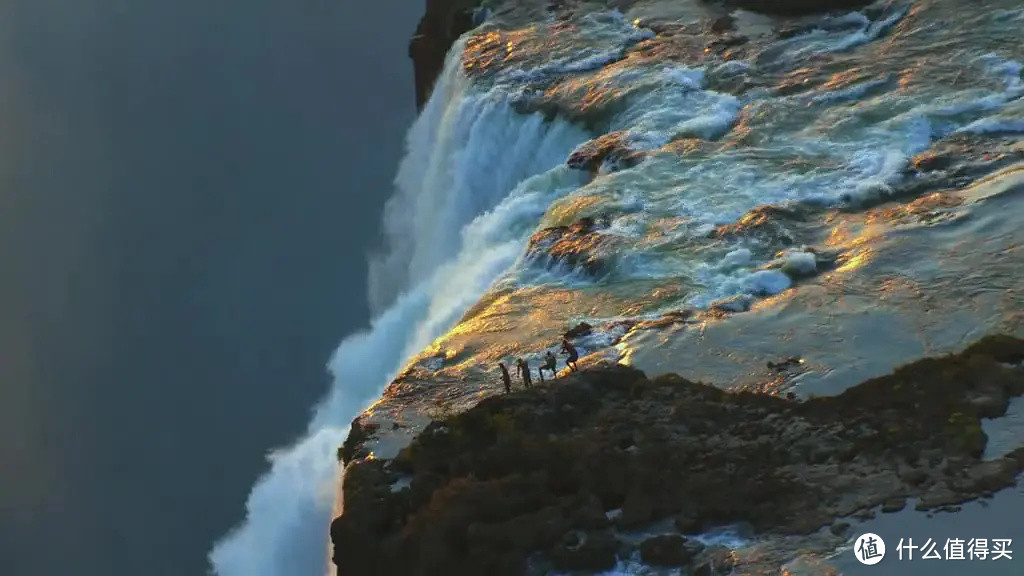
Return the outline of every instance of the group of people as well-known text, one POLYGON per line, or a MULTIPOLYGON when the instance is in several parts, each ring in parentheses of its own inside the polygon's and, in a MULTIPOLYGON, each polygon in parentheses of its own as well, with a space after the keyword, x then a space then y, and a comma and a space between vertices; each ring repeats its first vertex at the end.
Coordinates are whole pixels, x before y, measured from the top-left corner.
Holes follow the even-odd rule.
MULTIPOLYGON (((545 382, 544 371, 550 371, 552 379, 557 378, 557 358, 549 349, 545 355, 543 364, 537 369, 541 382, 545 382)), ((568 339, 563 337, 561 351, 567 355, 566 365, 572 372, 577 370, 578 351, 568 339)), ((517 358, 516 363, 517 376, 521 377, 525 388, 529 389, 532 385, 532 377, 529 365, 523 358, 517 358)), ((504 363, 498 362, 506 394, 511 392, 512 378, 504 363)))

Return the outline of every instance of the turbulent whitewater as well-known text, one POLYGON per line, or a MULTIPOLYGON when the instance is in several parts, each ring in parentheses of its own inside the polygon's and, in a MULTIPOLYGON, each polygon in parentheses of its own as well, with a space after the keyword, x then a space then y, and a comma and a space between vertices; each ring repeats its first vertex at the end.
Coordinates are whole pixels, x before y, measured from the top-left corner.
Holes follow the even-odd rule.
POLYGON ((584 321, 594 329, 576 339, 584 362, 606 359, 769 393, 831 393, 924 354, 947 351, 988 330, 1024 331, 1018 242, 1024 150, 1023 9, 1010 0, 973 4, 955 0, 882 1, 861 10, 781 20, 695 1, 645 0, 607 3, 487 2, 486 21, 454 45, 429 102, 411 130, 384 223, 388 246, 371 261, 370 290, 375 317, 370 330, 345 338, 328 364, 335 381, 300 442, 271 454, 269 472, 254 485, 243 523, 214 547, 209 561, 221 576, 324 574, 324 533, 332 515, 339 468, 336 454, 357 414, 382 427, 372 456, 388 459, 438 410, 460 410, 501 389, 493 365, 522 356, 533 364, 571 328, 584 321), (793 355, 806 360, 786 378, 763 372, 765 361, 793 355))

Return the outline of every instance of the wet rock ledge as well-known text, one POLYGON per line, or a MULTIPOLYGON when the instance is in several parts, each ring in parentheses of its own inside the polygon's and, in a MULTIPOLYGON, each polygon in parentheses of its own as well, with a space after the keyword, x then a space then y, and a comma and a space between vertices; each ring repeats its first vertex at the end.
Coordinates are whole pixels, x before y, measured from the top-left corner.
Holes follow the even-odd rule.
POLYGON ((987 440, 980 419, 1003 416, 1012 397, 1024 394, 1024 339, 987 337, 960 354, 919 361, 831 397, 798 401, 750 393, 730 393, 673 375, 649 379, 633 368, 609 365, 587 370, 532 390, 486 399, 470 411, 432 423, 393 461, 366 459, 349 462, 344 487, 344 514, 331 525, 336 560, 343 575, 537 575, 549 569, 592 572, 612 567, 617 559, 639 553, 648 564, 689 565, 692 573, 714 574, 721 556, 682 535, 744 522, 758 533, 807 534, 830 526, 836 519, 882 506, 887 512, 903 508, 908 497, 919 498, 918 509, 944 509, 1011 486, 1024 466, 1024 448, 996 461, 981 460, 987 440), (663 519, 673 519, 678 534, 665 534, 631 545, 621 535, 663 519))

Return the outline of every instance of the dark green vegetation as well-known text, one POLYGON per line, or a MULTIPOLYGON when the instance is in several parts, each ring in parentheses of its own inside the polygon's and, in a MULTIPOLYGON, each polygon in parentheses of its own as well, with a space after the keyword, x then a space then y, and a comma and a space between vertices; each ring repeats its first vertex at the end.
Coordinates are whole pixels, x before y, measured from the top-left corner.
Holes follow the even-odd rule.
MULTIPOLYGON (((469 411, 429 425, 394 461, 350 460, 344 486, 345 513, 331 526, 337 560, 344 575, 534 574, 548 568, 591 571, 610 568, 617 558, 638 551, 620 535, 670 517, 680 533, 692 533, 734 523, 747 523, 759 533, 806 534, 830 525, 837 518, 877 508, 900 510, 908 497, 919 497, 919 509, 946 508, 1011 486, 1024 466, 1024 448, 995 461, 981 461, 986 439, 980 420, 1004 415, 1011 397, 1024 393, 1024 340, 990 336, 959 354, 919 361, 834 396, 799 402, 753 393, 730 393, 672 375, 649 379, 633 368, 605 365, 526 392, 486 399, 469 411)), ((637 548, 646 562, 689 566, 698 573, 709 573, 717 552, 676 535, 649 538, 637 548)))

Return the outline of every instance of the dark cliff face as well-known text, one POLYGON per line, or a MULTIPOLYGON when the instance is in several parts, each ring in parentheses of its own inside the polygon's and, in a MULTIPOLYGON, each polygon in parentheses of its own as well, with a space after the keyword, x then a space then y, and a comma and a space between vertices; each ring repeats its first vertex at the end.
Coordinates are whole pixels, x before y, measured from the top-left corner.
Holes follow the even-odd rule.
POLYGON ((800 402, 747 392, 730 393, 672 375, 649 379, 639 371, 621 366, 597 366, 515 394, 485 399, 468 411, 430 424, 392 462, 368 458, 349 461, 344 482, 344 514, 331 525, 336 562, 344 576, 438 575, 501 576, 577 571, 591 573, 606 570, 638 551, 646 563, 688 567, 692 574, 729 573, 716 550, 684 536, 742 522, 760 534, 806 535, 830 524, 838 546, 845 528, 834 519, 874 510, 897 511, 913 497, 919 510, 946 509, 1010 486, 1024 469, 1024 447, 996 460, 982 460, 987 440, 980 420, 1004 415, 1012 398, 1024 394, 1024 340, 990 336, 960 354, 921 360, 834 396, 800 402), (618 536, 672 518, 675 532, 650 538, 637 546, 618 536))
POLYGON ((473 28, 474 22, 473 12, 481 0, 427 0, 425 12, 409 45, 409 54, 413 61, 415 81, 417 108, 421 109, 429 98, 435 82, 443 68, 446 55, 453 43, 464 33, 473 28))

